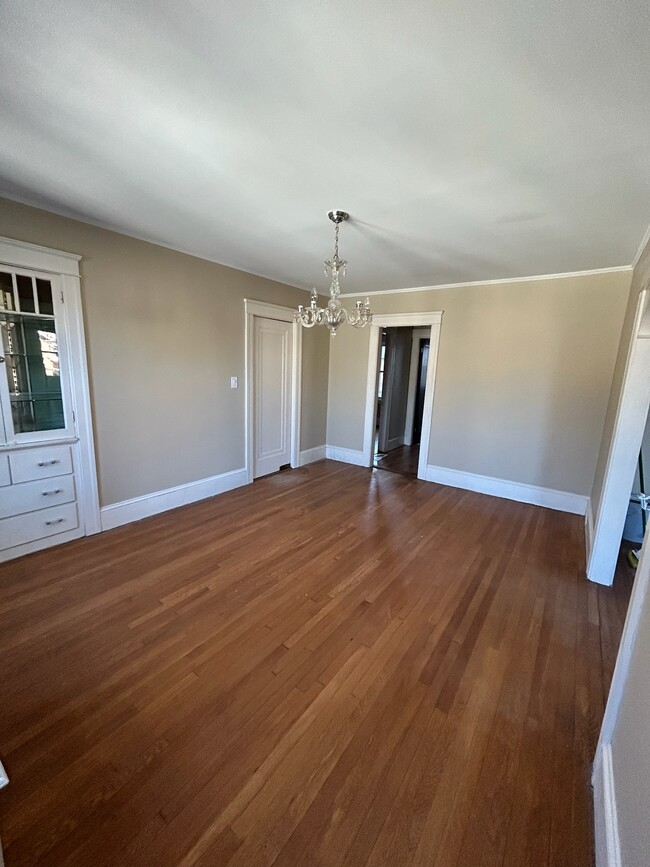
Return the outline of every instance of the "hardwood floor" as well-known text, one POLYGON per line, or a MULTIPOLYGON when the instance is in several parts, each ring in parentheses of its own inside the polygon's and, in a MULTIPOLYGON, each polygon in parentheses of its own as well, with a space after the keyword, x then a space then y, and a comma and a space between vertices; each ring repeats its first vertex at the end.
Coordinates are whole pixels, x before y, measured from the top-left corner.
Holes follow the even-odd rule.
POLYGON ((592 864, 589 771, 631 586, 625 575, 609 590, 583 579, 583 518, 351 466, 324 462, 257 481, 249 487, 0 567, 2 698, 0 705, 0 753, 11 782, 0 794, 0 826, 7 867, 22 865, 368 865, 553 865, 592 864))
POLYGON ((376 468, 407 475, 417 476, 419 454, 419 444, 410 446, 402 446, 384 454, 375 454, 374 464, 376 468))

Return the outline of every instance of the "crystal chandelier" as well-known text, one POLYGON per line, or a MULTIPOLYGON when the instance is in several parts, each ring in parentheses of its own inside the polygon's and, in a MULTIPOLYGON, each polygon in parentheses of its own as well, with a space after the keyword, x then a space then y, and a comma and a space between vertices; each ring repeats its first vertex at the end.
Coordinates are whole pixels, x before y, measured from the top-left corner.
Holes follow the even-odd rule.
POLYGON ((370 310, 370 302, 368 297, 363 301, 357 301, 355 311, 349 311, 342 307, 340 296, 340 287, 339 278, 345 275, 345 269, 347 262, 339 257, 339 233, 340 223, 348 219, 348 213, 338 210, 328 212, 328 217, 335 225, 335 244, 333 257, 324 262, 326 276, 330 277, 330 298, 326 308, 318 307, 318 295, 316 287, 312 289, 310 306, 299 305, 294 319, 305 327, 310 328, 316 325, 325 325, 329 328, 331 335, 335 336, 339 326, 345 322, 355 327, 360 328, 369 324, 372 320, 372 314, 370 310))

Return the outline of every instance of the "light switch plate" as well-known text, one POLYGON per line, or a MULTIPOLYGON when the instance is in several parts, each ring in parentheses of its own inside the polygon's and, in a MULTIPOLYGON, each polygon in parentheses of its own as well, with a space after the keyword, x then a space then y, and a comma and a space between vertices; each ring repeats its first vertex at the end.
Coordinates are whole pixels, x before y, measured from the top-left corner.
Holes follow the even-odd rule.
POLYGON ((230 381, 231 383, 231 389, 237 389, 238 387, 238 379, 236 376, 232 376, 230 381))

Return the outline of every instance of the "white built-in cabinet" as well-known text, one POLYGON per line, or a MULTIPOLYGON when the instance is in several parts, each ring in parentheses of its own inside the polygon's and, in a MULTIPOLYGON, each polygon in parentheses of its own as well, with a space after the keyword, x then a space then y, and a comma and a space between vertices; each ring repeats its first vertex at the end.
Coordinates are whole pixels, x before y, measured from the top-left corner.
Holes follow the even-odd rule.
POLYGON ((71 540, 100 530, 99 513, 80 287, 79 256, 0 237, 0 561, 71 540))

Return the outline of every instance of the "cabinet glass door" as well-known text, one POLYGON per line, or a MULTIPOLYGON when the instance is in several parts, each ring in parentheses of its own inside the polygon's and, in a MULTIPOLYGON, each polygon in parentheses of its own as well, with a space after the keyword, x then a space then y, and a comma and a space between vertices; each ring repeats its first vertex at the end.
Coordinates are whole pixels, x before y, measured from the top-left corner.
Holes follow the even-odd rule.
POLYGON ((19 271, 0 265, 0 355, 4 360, 0 367, 0 403, 3 409, 5 436, 8 442, 32 441, 67 435, 72 432, 66 409, 68 403, 65 376, 65 363, 57 327, 58 304, 54 285, 56 278, 31 272, 19 271))

